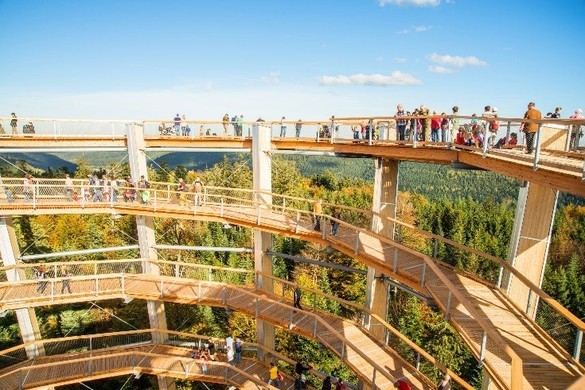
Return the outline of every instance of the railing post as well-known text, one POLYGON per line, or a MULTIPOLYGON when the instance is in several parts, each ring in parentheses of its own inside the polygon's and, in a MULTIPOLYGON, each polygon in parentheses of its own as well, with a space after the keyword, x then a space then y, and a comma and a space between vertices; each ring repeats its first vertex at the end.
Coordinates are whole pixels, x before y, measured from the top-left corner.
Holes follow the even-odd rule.
POLYGON ((179 264, 175 264, 175 277, 178 278, 180 277, 180 271, 179 264))
POLYGON ((325 239, 326 237, 326 227, 325 220, 324 216, 321 216, 321 233, 322 239, 325 239))
POLYGON ((445 316, 445 320, 448 321, 450 317, 450 309, 451 305, 452 293, 453 292, 449 291, 448 296, 446 307, 445 316))
POLYGON ((372 382, 371 389, 374 390, 376 389, 375 381, 376 379, 376 372, 377 374, 376 368, 374 368, 372 378, 372 382))
POLYGON ((317 338, 317 318, 318 317, 314 316, 314 320, 313 333, 313 337, 317 338))
POLYGON ((504 266, 500 266, 499 269, 499 273, 498 277, 497 286, 499 288, 501 288, 503 279, 504 266))
POLYGON ((355 255, 357 256, 359 252, 359 231, 357 231, 355 243, 354 254, 355 255))
POLYGON ((427 266, 426 263, 423 263, 422 273, 421 278, 421 287, 424 287, 426 280, 426 270, 427 266))
POLYGON ((121 278, 121 291, 124 296, 125 294, 125 278, 123 275, 121 278))
POLYGON ((33 199, 33 209, 36 209, 36 201, 38 189, 38 183, 35 183, 35 184, 33 188, 33 195, 32 193, 33 199))
POLYGON ((416 362, 415 366, 417 370, 420 370, 420 353, 418 352, 417 351, 416 362))
POLYGON ((487 342, 487 333, 488 332, 484 331, 482 337, 481 343, 480 354, 479 358, 480 364, 483 364, 483 362, 485 358, 485 353, 487 342))
POLYGON ((393 267, 393 271, 395 274, 398 270, 398 248, 396 247, 394 247, 394 256, 393 267))
POLYGON ((260 225, 261 221, 261 209, 259 206, 257 209, 257 225, 260 225))
POLYGON ((435 238, 434 240, 433 257, 435 259, 437 258, 438 252, 438 240, 435 238))
POLYGON ((53 120, 53 126, 54 134, 54 138, 57 139, 57 124, 55 120, 53 120))
POLYGON ((574 350, 573 356, 575 360, 579 362, 581 353, 583 337, 583 331, 580 329, 577 330, 577 335, 574 350))
POLYGON ((526 314, 530 313, 532 305, 533 294, 533 290, 531 289, 529 292, 527 302, 526 310, 526 314))
POLYGON ((161 299, 164 295, 164 283, 162 279, 160 281, 160 297, 161 299))
POLYGON ((154 190, 154 194, 153 205, 154 211, 157 211, 157 192, 158 191, 154 190))
POLYGON ((258 302, 259 302, 258 298, 256 298, 255 301, 255 316, 256 320, 258 318, 259 310, 258 302))
POLYGON ((296 218, 295 234, 296 233, 300 232, 299 231, 300 215, 300 211, 297 211, 296 218))
POLYGON ((282 211, 283 215, 285 212, 286 204, 286 200, 283 196, 282 203, 282 211))
POLYGON ((533 170, 537 170, 540 157, 541 146, 540 144, 541 134, 541 130, 542 124, 539 123, 537 132, 536 137, 536 146, 534 159, 533 166, 533 170))
POLYGON ((221 200, 220 211, 220 216, 223 217, 224 215, 224 199, 222 196, 221 200))

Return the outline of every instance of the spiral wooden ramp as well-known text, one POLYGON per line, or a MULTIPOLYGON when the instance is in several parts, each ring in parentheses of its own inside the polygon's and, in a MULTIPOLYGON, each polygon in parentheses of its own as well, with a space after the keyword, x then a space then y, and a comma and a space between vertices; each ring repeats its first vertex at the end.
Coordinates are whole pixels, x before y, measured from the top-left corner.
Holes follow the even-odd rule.
MULTIPOLYGON (((47 386, 59 386, 117 376, 132 375, 138 377, 143 374, 165 376, 186 380, 210 382, 235 386, 240 389, 275 389, 267 384, 269 365, 255 357, 258 349, 280 359, 292 368, 294 361, 256 344, 253 345, 254 351, 233 366, 225 362, 225 355, 216 353, 217 360, 204 362, 208 369, 203 370, 203 361, 192 356, 194 349, 209 338, 182 333, 150 329, 146 330, 68 337, 40 341, 48 355, 26 360, 25 346, 18 346, 2 352, 0 364, 13 363, 8 367, 0 370, 0 383, 3 389, 32 389, 47 386), (155 337, 163 338, 161 342, 154 341, 155 337)), ((281 371, 285 379, 281 389, 289 390, 293 388, 294 380, 286 371, 281 371)), ((219 347, 219 340, 214 340, 219 347)), ((39 342, 31 343, 27 347, 39 342)))
MULTIPOLYGON (((295 209, 288 206, 276 206, 257 202, 255 195, 242 196, 233 189, 223 189, 208 193, 204 205, 195 205, 191 198, 184 206, 177 202, 175 196, 166 189, 151 188, 151 204, 92 202, 65 202, 54 195, 38 196, 34 202, 0 202, 0 214, 107 213, 129 214, 223 222, 285 235, 329 246, 357 259, 404 284, 433 298, 438 307, 442 309, 476 356, 485 367, 493 381, 499 388, 514 388, 520 383, 522 388, 565 388, 585 373, 585 369, 550 336, 520 309, 496 286, 464 273, 394 241, 341 221, 339 235, 331 236, 324 230, 314 232, 308 208, 302 205, 295 209)), ((107 297, 122 297, 121 279, 125 293, 140 298, 169 300, 169 293, 160 289, 161 281, 156 276, 146 275, 111 280, 107 275, 102 275, 76 291, 94 291, 99 296, 112 283, 116 292, 107 297), (104 287, 93 288, 93 283, 104 287)), ((13 286, 3 286, 2 304, 4 309, 17 307, 17 302, 36 305, 34 301, 34 286, 13 286), (16 300, 9 299, 15 293, 16 300)), ((183 281, 171 281, 178 301, 197 303, 201 296, 196 294, 193 286, 183 281)), ((538 288, 526 282, 527 286, 545 302, 566 317, 579 329, 585 329, 581 321, 573 317, 538 288)), ((372 380, 374 369, 371 364, 362 366, 357 356, 351 356, 349 363, 358 373, 365 369, 363 377, 372 380)), ((328 326, 356 342, 360 339, 339 323, 333 322, 328 326)), ((296 331, 309 336, 314 332, 301 320, 296 326, 296 331)), ((272 317, 272 322, 287 327, 285 312, 272 317)), ((224 286, 223 290, 235 295, 244 294, 244 290, 224 286)), ((261 315, 250 306, 238 309, 253 315, 261 315)), ((375 381, 391 380, 378 374, 375 381)), ((319 334, 327 335, 332 329, 323 329, 319 334)), ((390 362, 389 356, 374 361, 390 362)), ((248 299, 248 306, 261 298, 248 299)), ((339 339, 332 346, 344 343, 339 339)), ((42 298, 38 304, 48 304, 42 298)), ((513 274, 521 280, 522 275, 513 274)), ((62 195, 62 188, 56 192, 62 195)), ((380 383, 382 389, 387 383, 380 383)), ((219 295, 216 304, 222 299, 219 295)))

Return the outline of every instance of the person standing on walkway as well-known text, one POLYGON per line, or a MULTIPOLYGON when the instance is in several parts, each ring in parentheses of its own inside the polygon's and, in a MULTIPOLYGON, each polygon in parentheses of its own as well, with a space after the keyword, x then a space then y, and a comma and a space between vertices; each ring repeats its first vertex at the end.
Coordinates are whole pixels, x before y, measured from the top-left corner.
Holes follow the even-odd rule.
POLYGON ((13 111, 11 114, 12 119, 13 118, 10 123, 12 131, 12 134, 17 134, 17 117, 15 113, 13 111))
POLYGON ((271 362, 270 364, 268 384, 278 388, 280 387, 280 383, 278 379, 278 369, 274 362, 271 362))
POLYGON ((322 201, 320 198, 313 204, 314 224, 314 230, 316 231, 320 231, 321 229, 321 224, 320 226, 322 211, 323 213, 322 205, 322 201))
POLYGON ((301 302, 302 292, 301 290, 297 285, 294 290, 293 295, 294 307, 299 309, 302 310, 304 310, 303 309, 300 303, 301 302))
POLYGON ((73 199, 72 200, 73 186, 73 181, 68 174, 66 174, 65 179, 65 189, 67 201, 71 202, 73 199))
POLYGON ((180 135, 181 119, 181 118, 178 113, 177 113, 175 117, 174 118, 174 125, 175 135, 179 136, 180 135))
POLYGON ((302 127, 302 121, 300 118, 295 125, 295 134, 296 138, 300 138, 300 135, 302 127))
POLYGON ((331 229, 330 234, 334 236, 336 236, 337 232, 338 232, 339 224, 338 220, 340 219, 340 213, 338 209, 334 208, 331 212, 331 221, 330 219, 331 229))
POLYGON ((230 118, 228 114, 226 113, 222 119, 222 122, 224 130, 224 136, 228 136, 228 129, 230 122, 230 118))
POLYGON ((402 104, 398 104, 397 107, 397 111, 395 115, 398 118, 396 118, 397 140, 400 141, 404 141, 405 139, 407 120, 405 119, 399 119, 399 117, 404 117, 406 114, 404 110, 404 108, 402 104))
POLYGON ((193 182, 194 200, 195 205, 202 205, 203 201, 203 187, 200 178, 195 178, 197 179, 193 182))
POLYGON ((34 275, 35 279, 41 280, 38 286, 36 291, 40 294, 44 294, 46 288, 48 283, 48 282, 44 280, 47 278, 46 269, 44 264, 41 264, 39 267, 34 270, 34 275))
MULTIPOLYGON (((526 148, 527 146, 526 154, 530 154, 533 152, 534 142, 535 135, 538 130, 539 124, 537 123, 533 123, 523 122, 521 126, 522 126, 522 130, 525 134, 526 138, 526 148)), ((530 102, 527 107, 528 108, 524 116, 525 119, 538 120, 542 119, 542 115, 540 111, 535 108, 535 102, 530 102)))
POLYGON ((236 364, 240 363, 242 355, 243 343, 239 338, 236 338, 236 340, 234 344, 235 360, 236 364))
POLYGON ((186 205, 186 198, 187 186, 183 178, 179 178, 178 184, 177 186, 178 196, 180 203, 181 207, 182 206, 186 205))
POLYGON ((286 137, 287 127, 286 123, 284 123, 285 119, 285 117, 283 116, 280 123, 280 137, 286 137))
POLYGON ((71 294, 70 281, 68 278, 69 276, 69 271, 67 266, 66 265, 62 265, 60 269, 60 274, 59 274, 62 279, 62 283, 61 294, 64 294, 66 289, 70 295, 71 294))
MULTIPOLYGON (((575 151, 578 150, 579 145, 579 141, 583 134, 582 132, 581 125, 571 125, 570 144, 570 148, 575 151)), ((584 119, 584 117, 581 109, 576 109, 573 115, 570 116, 569 119, 584 119)))

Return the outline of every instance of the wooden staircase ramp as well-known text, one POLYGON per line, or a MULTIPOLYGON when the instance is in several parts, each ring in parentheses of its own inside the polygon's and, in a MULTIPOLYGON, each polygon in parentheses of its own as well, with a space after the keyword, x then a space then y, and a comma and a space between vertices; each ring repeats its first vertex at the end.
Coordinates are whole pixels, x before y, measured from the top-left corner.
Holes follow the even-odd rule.
MULTIPOLYGON (((112 207, 87 204, 82 212, 112 212, 226 222, 298 238, 332 247, 425 294, 432 295, 476 356, 485 366, 497 386, 510 389, 515 382, 518 389, 518 364, 512 367, 513 354, 520 359, 523 372, 522 388, 539 388, 544 381, 554 388, 565 388, 585 371, 560 345, 553 340, 505 295, 496 287, 436 262, 425 255, 364 229, 358 228, 341 221, 338 236, 330 236, 325 231, 319 232, 314 231, 309 212, 299 210, 295 213, 279 211, 277 207, 263 204, 251 206, 232 199, 235 204, 210 202, 203 206, 182 206, 173 202, 159 201, 156 205, 116 204, 112 207)), ((62 203, 43 201, 38 204, 36 210, 19 210, 22 212, 36 214, 64 208, 62 203)), ((78 205, 68 212, 80 211, 78 205)), ((328 223, 324 219, 322 226, 328 223)))
MULTIPOLYGON (((167 345, 147 343, 139 346, 121 346, 105 349, 33 358, 10 366, 0 371, 0 381, 2 390, 28 389, 46 386, 63 385, 117 376, 133 374, 160 375, 182 379, 233 385, 239 388, 253 390, 274 388, 267 384, 269 366, 258 360, 243 358, 236 368, 224 362, 208 361, 208 372, 204 374, 198 360, 190 358, 191 350, 167 345)), ((292 388, 293 378, 286 374, 285 389, 292 388)))
POLYGON ((376 388, 384 389, 392 385, 394 380, 403 376, 408 377, 417 389, 431 389, 435 385, 396 352, 370 337, 366 330, 351 321, 320 311, 295 309, 283 298, 252 288, 239 287, 227 284, 144 274, 128 274, 123 275, 102 275, 97 279, 71 279, 70 284, 74 294, 41 295, 36 292, 37 281, 8 286, 4 283, 0 287, 1 309, 37 306, 104 299, 132 297, 137 299, 160 300, 185 304, 197 304, 231 308, 296 333, 321 342, 340 358, 370 387, 374 381, 376 388))

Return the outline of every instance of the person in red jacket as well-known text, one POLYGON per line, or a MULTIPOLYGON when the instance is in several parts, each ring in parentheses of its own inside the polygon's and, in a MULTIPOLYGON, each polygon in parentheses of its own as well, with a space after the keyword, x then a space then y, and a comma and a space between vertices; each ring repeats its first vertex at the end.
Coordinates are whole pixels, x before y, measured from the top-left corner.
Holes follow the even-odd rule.
POLYGON ((409 382, 407 378, 403 377, 401 377, 394 383, 394 387, 398 389, 399 390, 412 390, 412 389, 409 382))

